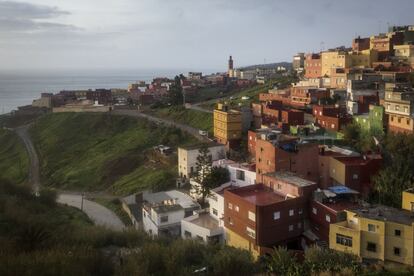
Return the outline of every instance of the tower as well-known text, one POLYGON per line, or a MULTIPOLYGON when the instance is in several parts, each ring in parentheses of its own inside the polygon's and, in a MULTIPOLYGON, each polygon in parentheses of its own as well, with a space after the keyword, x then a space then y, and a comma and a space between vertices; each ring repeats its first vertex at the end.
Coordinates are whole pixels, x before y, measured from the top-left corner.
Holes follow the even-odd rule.
POLYGON ((229 72, 231 70, 233 70, 233 60, 231 55, 229 58, 228 64, 228 68, 229 72))

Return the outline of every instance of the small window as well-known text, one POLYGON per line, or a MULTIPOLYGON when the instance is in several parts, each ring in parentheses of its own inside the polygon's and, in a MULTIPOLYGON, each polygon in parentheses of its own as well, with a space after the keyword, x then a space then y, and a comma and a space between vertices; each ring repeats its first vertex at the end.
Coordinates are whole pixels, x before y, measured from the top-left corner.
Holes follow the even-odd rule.
POLYGON ((185 230, 184 235, 186 238, 191 238, 192 236, 191 232, 187 231, 186 232, 185 230))
POLYGON ((233 221, 230 216, 229 218, 228 216, 228 221, 229 225, 234 225, 233 221))
POLYGON ((303 214, 303 209, 299 209, 298 213, 299 215, 303 214))
POLYGON ((339 244, 349 247, 352 247, 352 237, 346 236, 339 234, 337 234, 336 237, 336 243, 339 244))
POLYGON ((374 252, 378 251, 376 249, 376 244, 371 242, 368 242, 367 245, 367 251, 374 252))
POLYGON ((168 216, 161 216, 160 220, 162 224, 163 223, 168 222, 168 216))
POLYGON ((228 209, 233 209, 233 204, 232 203, 228 203, 228 209))
POLYGON ((218 212, 216 208, 215 210, 213 207, 212 212, 215 216, 218 216, 218 212))
POLYGON ((397 229, 395 229, 394 234, 395 232, 395 236, 401 236, 401 230, 397 229))
POLYGON ((358 174, 353 174, 353 179, 356 180, 358 179, 358 174))
POLYGON ((400 256, 401 252, 401 249, 397 247, 394 247, 394 255, 396 256, 400 256))
POLYGON ((317 215, 315 214, 317 214, 317 209, 313 207, 312 210, 313 214, 317 215))
POLYGON ((236 170, 236 179, 243 181, 245 180, 245 172, 241 170, 236 170))
POLYGON ((289 230, 290 232, 294 230, 294 225, 289 225, 289 230))
POLYGON ((255 230, 249 227, 246 227, 246 231, 248 236, 254 239, 256 237, 255 234, 255 230))
POLYGON ((326 215, 326 220, 327 222, 331 222, 331 219, 329 215, 326 215))
POLYGON ((239 212, 239 206, 235 205, 235 211, 238 212, 239 212))
POLYGON ((250 220, 255 222, 256 220, 256 218, 255 213, 251 212, 252 211, 248 211, 248 217, 250 220))
POLYGON ((376 232, 376 226, 372 224, 368 224, 368 231, 371 232, 376 232))
POLYGON ((292 209, 290 210, 289 211, 289 216, 293 216, 294 214, 294 210, 292 209))
POLYGON ((274 212, 273 215, 273 219, 276 220, 280 219, 280 212, 278 211, 279 212, 274 212))

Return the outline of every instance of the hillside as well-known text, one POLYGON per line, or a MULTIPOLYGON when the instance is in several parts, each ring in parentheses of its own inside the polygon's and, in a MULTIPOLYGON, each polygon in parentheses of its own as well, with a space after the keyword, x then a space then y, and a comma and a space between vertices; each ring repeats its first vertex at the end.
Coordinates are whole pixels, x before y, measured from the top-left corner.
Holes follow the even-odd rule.
POLYGON ((16 134, 11 131, 3 129, 0 129, 0 179, 8 180, 14 183, 20 183, 24 182, 27 178, 28 168, 29 164, 29 160, 25 149, 23 144, 20 140, 16 134))
POLYGON ((129 117, 106 114, 67 114, 52 114, 45 116, 38 120, 31 130, 31 134, 39 155, 41 166, 42 185, 71 190, 87 190, 91 191, 104 190, 117 194, 127 194, 148 188, 156 190, 160 190, 170 187, 174 184, 176 172, 176 157, 173 155, 167 158, 156 154, 151 147, 162 144, 174 147, 180 144, 193 143, 193 138, 183 134, 180 130, 156 125, 145 120, 137 120, 129 117))

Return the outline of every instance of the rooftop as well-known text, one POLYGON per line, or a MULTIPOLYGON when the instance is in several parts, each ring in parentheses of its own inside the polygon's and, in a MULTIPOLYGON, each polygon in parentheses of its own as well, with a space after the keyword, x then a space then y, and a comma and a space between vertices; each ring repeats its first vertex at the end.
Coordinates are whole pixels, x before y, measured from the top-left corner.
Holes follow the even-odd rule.
POLYGON ((381 205, 374 205, 368 208, 362 208, 356 209, 351 211, 357 214, 357 216, 366 218, 374 220, 385 221, 389 221, 401 224, 410 225, 414 222, 414 214, 408 211, 390 207, 381 205))
POLYGON ((209 148, 216 147, 220 147, 218 146, 224 147, 224 145, 213 142, 209 143, 200 143, 189 145, 180 146, 179 148, 187 150, 194 150, 199 149, 204 146, 207 146, 209 148))
POLYGON ((184 220, 192 223, 199 226, 207 229, 212 230, 219 228, 219 224, 217 220, 212 217, 211 217, 209 213, 203 212, 205 213, 201 213, 185 218, 184 220))
POLYGON ((295 173, 284 171, 276 171, 278 172, 274 172, 265 174, 267 176, 282 180, 289 183, 299 187, 304 187, 314 185, 316 185, 316 183, 302 178, 295 174, 295 173))
POLYGON ((170 190, 172 191, 153 193, 144 193, 143 197, 146 203, 145 205, 148 207, 152 207, 155 211, 160 212, 166 212, 179 210, 181 208, 187 209, 188 208, 194 208, 199 207, 199 204, 193 201, 191 197, 188 195, 176 190, 170 190))
POLYGON ((260 206, 264 206, 273 204, 287 200, 284 196, 273 191, 269 188, 261 184, 257 184, 233 189, 229 190, 229 192, 234 194, 255 205, 260 206))

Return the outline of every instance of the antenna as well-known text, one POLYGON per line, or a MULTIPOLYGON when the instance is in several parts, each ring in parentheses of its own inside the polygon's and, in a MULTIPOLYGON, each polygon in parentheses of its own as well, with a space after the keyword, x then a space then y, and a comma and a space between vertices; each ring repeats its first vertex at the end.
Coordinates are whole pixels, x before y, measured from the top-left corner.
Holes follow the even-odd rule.
POLYGON ((321 41, 320 44, 320 48, 321 52, 325 50, 324 45, 325 45, 324 41, 321 41))

